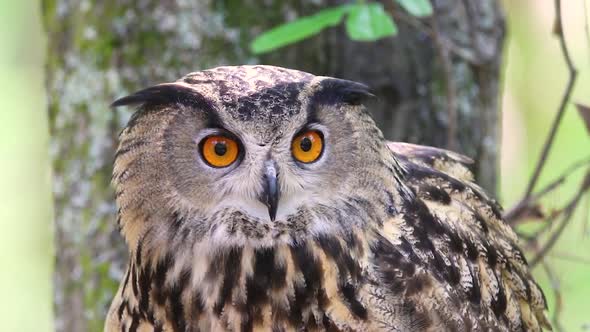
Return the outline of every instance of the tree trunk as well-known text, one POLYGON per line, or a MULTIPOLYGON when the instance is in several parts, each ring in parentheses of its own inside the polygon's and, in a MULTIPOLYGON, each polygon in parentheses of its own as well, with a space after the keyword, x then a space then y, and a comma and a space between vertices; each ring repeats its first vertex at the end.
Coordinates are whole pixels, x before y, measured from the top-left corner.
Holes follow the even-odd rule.
POLYGON ((259 58, 248 52, 248 44, 260 32, 300 15, 307 15, 336 1, 290 1, 238 0, 206 1, 108 0, 95 2, 72 0, 43 0, 43 17, 49 40, 47 67, 47 83, 52 140, 51 151, 54 162, 54 189, 56 209, 56 261, 55 286, 56 328, 61 331, 101 331, 106 311, 121 278, 126 261, 125 245, 116 228, 114 199, 110 181, 116 137, 130 116, 128 111, 112 111, 107 107, 113 99, 149 85, 174 80, 189 72, 225 64, 264 63, 300 69, 314 73, 361 81, 373 87, 381 101, 371 108, 376 120, 389 139, 453 148, 473 158, 478 181, 491 192, 495 190, 498 141, 498 80, 504 29, 503 17, 497 0, 435 0, 435 17, 421 21, 406 15, 390 1, 382 2, 395 17, 399 30, 398 36, 369 44, 350 41, 342 28, 330 29, 313 38, 259 58))

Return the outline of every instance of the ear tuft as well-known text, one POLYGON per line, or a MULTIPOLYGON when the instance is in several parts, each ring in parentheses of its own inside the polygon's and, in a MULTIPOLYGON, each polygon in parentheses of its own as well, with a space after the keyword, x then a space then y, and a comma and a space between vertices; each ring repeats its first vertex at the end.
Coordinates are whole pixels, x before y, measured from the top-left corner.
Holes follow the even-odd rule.
POLYGON ((328 78, 319 83, 322 87, 317 97, 324 103, 344 103, 352 105, 359 105, 370 98, 375 97, 375 95, 370 92, 370 88, 364 84, 352 81, 333 78, 328 78))
POLYGON ((166 83, 150 87, 136 92, 130 95, 115 100, 110 106, 114 108, 122 106, 130 106, 148 104, 153 104, 188 103, 204 99, 201 95, 189 87, 176 83, 166 83))

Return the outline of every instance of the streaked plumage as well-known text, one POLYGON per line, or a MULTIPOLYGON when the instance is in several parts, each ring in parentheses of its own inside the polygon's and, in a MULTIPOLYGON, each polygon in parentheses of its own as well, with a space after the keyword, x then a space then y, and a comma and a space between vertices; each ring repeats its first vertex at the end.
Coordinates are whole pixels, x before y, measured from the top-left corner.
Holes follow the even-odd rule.
POLYGON ((105 331, 467 331, 471 330, 534 331, 550 327, 545 316, 546 303, 542 292, 531 276, 514 232, 502 220, 500 206, 473 183, 468 158, 444 150, 402 143, 386 142, 361 103, 370 95, 365 85, 271 66, 222 67, 190 74, 176 82, 155 86, 116 101, 115 106, 134 104, 141 105, 121 134, 113 176, 119 210, 118 221, 131 253, 127 272, 107 318, 105 331), (240 158, 228 168, 212 168, 201 160, 202 140, 212 131, 222 130, 240 143, 240 158), (325 148, 315 163, 301 164, 294 159, 290 143, 305 127, 321 132, 325 148), (269 175, 277 182, 270 186, 269 175))

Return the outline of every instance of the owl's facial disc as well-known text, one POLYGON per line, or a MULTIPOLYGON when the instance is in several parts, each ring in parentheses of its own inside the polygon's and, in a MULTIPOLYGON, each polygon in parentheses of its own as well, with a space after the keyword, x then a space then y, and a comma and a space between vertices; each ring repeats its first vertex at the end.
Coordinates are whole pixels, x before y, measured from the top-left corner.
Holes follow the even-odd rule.
POLYGON ((235 236, 256 239, 262 234, 272 233, 275 224, 277 231, 292 233, 321 231, 326 224, 320 213, 326 207, 341 203, 351 189, 354 175, 374 153, 360 145, 360 139, 374 134, 374 124, 364 118, 362 101, 371 95, 366 86, 359 83, 266 66, 229 67, 189 74, 177 82, 160 84, 119 99, 112 106, 140 105, 122 134, 116 162, 114 183, 118 191, 118 204, 133 212, 126 215, 149 215, 155 218, 169 218, 168 214, 186 217, 186 224, 200 231, 217 229, 222 234, 225 227, 212 227, 222 223, 237 231, 235 236))
MULTIPOLYGON (((205 129, 199 136, 203 138, 198 140, 200 157, 204 166, 216 172, 230 173, 240 167, 243 156, 249 153, 255 156, 250 156, 250 160, 259 160, 252 164, 244 165, 246 169, 258 168, 260 171, 256 179, 250 183, 252 187, 246 186, 239 197, 254 197, 267 208, 270 221, 275 221, 279 208, 279 204, 282 194, 282 188, 293 193, 293 191, 281 187, 281 181, 280 176, 285 177, 294 172, 301 171, 313 172, 311 164, 318 162, 324 155, 324 135, 319 124, 309 124, 292 136, 291 141, 287 141, 278 145, 289 147, 290 149, 275 151, 270 147, 255 150, 251 144, 247 144, 252 148, 249 152, 239 138, 227 130, 216 128, 205 129), (283 170, 283 174, 279 174, 279 170, 283 170)), ((287 203, 281 214, 292 210, 286 206, 293 206, 293 195, 288 195, 292 204, 287 203)), ((237 174, 239 180, 241 174, 239 168, 237 174)), ((301 197, 299 192, 295 197, 301 197)), ((254 144, 260 146, 265 144, 254 144)))
POLYGON ((240 136, 234 134, 235 130, 220 128, 203 128, 194 140, 198 145, 199 167, 218 180, 214 182, 224 203, 218 206, 241 208, 246 207, 247 214, 274 222, 278 217, 285 218, 297 211, 300 206, 306 204, 316 191, 317 185, 313 180, 322 168, 322 160, 325 155, 325 138, 329 138, 328 129, 319 123, 314 122, 303 125, 299 125, 301 129, 295 129, 293 135, 278 133, 265 143, 250 134, 242 132, 240 136), (252 199, 258 201, 253 204, 252 199))

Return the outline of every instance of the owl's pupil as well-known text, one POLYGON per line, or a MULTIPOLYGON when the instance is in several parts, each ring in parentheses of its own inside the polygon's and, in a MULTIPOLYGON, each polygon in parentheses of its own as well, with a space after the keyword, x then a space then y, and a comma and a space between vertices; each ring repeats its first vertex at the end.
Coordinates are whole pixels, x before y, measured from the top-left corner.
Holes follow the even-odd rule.
POLYGON ((307 137, 303 137, 300 143, 300 147, 304 152, 308 152, 311 149, 312 145, 312 141, 307 137))
POLYGON ((221 142, 217 142, 215 145, 214 149, 215 153, 219 156, 221 156, 225 155, 227 151, 227 147, 225 143, 221 142))

